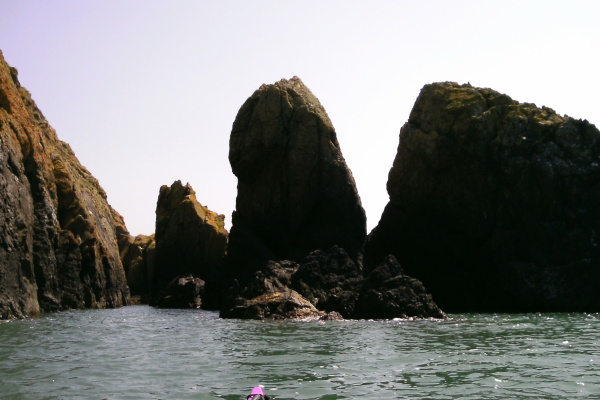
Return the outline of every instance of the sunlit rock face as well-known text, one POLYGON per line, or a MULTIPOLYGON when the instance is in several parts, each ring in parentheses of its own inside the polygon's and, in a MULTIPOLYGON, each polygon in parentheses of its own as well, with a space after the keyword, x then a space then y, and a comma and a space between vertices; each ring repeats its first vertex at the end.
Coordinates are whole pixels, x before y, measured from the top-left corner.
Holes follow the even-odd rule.
POLYGON ((389 176, 387 186, 390 199, 378 225, 370 235, 365 256, 368 268, 390 254, 395 255, 408 275, 421 279, 443 310, 533 311, 546 310, 600 310, 600 245, 600 133, 593 124, 557 114, 551 109, 514 101, 509 97, 492 90, 445 82, 427 85, 423 88, 406 123, 401 130, 398 152, 389 176))
POLYGON ((77 159, 69 146, 59 140, 26 89, 20 86, 15 69, 8 66, 0 53, 0 318, 26 317, 44 312, 76 308, 118 307, 129 303, 129 293, 119 253, 119 244, 125 242, 129 236, 121 216, 109 206, 105 193, 97 181, 77 159))
POLYGON ((352 174, 345 163, 333 126, 321 104, 298 77, 262 86, 241 106, 232 128, 229 157, 232 169, 238 180, 238 191, 228 251, 228 263, 236 277, 250 276, 265 265, 268 260, 286 260, 299 261, 313 250, 326 250, 335 245, 341 247, 355 260, 359 258, 366 235, 366 219, 352 174))
POLYGON ((172 303, 163 299, 165 289, 171 287, 169 296, 173 296, 173 285, 169 285, 173 279, 190 275, 205 282, 202 292, 201 303, 187 302, 205 308, 214 309, 220 306, 222 270, 227 245, 228 233, 224 226, 224 215, 218 214, 199 203, 196 197, 196 193, 189 184, 183 185, 180 181, 176 181, 170 187, 165 185, 160 188, 156 212, 155 249, 150 280, 151 288, 150 304, 165 306, 172 303))

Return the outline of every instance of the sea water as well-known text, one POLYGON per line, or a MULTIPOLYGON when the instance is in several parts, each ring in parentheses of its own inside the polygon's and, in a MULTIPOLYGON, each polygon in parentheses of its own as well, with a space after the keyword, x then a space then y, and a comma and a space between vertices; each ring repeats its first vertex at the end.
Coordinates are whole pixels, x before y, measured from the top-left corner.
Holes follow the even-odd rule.
POLYGON ((600 399, 600 315, 581 313, 544 314, 453 314, 447 321, 409 320, 379 321, 334 321, 322 322, 226 320, 218 318, 218 313, 199 310, 168 310, 138 305, 117 309, 62 312, 28 320, 0 322, 0 399, 214 399, 243 400, 254 385, 264 385, 265 393, 279 399, 600 399))

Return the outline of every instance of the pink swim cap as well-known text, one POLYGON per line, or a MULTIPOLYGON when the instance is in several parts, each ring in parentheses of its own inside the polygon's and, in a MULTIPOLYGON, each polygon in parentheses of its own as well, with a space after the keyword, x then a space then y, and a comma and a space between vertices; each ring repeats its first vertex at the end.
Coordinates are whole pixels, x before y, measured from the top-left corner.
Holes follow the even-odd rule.
POLYGON ((252 389, 251 395, 264 395, 262 388, 259 386, 257 386, 252 389))

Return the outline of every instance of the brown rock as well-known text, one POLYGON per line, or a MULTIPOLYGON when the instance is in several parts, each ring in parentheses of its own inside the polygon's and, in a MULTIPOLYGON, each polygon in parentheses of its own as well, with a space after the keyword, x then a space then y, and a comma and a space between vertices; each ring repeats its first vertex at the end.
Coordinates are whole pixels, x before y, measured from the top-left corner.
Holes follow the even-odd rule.
POLYGON ((189 274, 206 282, 205 296, 202 300, 203 308, 218 309, 220 305, 221 293, 222 268, 226 250, 228 233, 224 227, 224 216, 211 211, 197 201, 194 190, 189 184, 184 186, 180 181, 176 181, 169 187, 165 185, 161 187, 157 204, 156 217, 156 245, 153 275, 151 282, 151 304, 156 304, 159 300, 161 293, 175 277, 189 274))
POLYGON ((154 270, 155 234, 149 236, 143 235, 139 235, 134 238, 132 236, 121 252, 121 257, 131 295, 132 302, 144 304, 148 304, 150 300, 150 283, 152 280, 152 274, 154 270))
POLYGON ((317 310, 311 303, 296 292, 289 289, 285 289, 279 291, 267 293, 252 299, 248 300, 240 298, 237 305, 225 313, 221 313, 221 317, 228 318, 253 319, 322 319, 339 319, 339 318, 327 317, 327 313, 317 310))
POLYGON ((0 54, 0 318, 32 316, 42 311, 55 311, 69 308, 98 307, 116 307, 128 304, 129 294, 119 254, 118 242, 123 239, 127 231, 121 216, 107 204, 106 195, 94 177, 81 165, 68 145, 60 141, 31 98, 30 94, 18 83, 16 70, 5 63, 0 54))

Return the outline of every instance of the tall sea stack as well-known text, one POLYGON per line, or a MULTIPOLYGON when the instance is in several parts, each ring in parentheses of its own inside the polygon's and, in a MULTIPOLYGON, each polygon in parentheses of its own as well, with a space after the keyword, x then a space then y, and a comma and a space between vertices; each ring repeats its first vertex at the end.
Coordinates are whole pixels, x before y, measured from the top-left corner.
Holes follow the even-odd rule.
POLYGON ((588 122, 556 114, 552 109, 514 101, 509 97, 492 90, 445 82, 427 85, 423 88, 406 123, 401 130, 398 152, 389 176, 387 187, 390 199, 378 225, 371 234, 365 256, 367 265, 377 264, 389 254, 395 255, 407 273, 423 281, 443 309, 451 311, 600 311, 600 227, 600 132, 588 122))
POLYGON ((344 249, 352 259, 358 260, 366 235, 366 219, 352 174, 346 165, 333 126, 321 104, 298 77, 262 86, 241 106, 232 128, 229 157, 232 169, 238 180, 238 191, 228 250, 228 263, 237 277, 247 277, 266 265, 267 260, 283 260, 300 261, 312 250, 327 250, 336 245, 344 249))
POLYGON ((8 66, 0 53, 0 319, 35 315, 41 312, 56 311, 71 308, 94 308, 123 306, 128 303, 129 293, 119 254, 119 242, 125 243, 129 236, 121 216, 109 206, 105 193, 96 180, 79 162, 70 147, 59 139, 31 98, 27 90, 21 86, 17 78, 17 70, 8 66))

